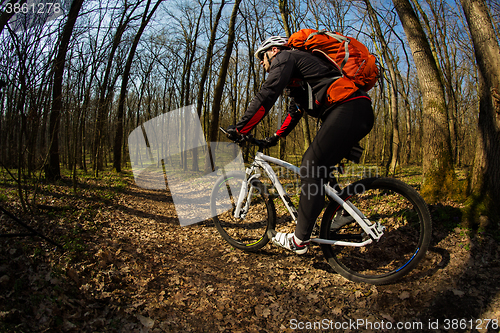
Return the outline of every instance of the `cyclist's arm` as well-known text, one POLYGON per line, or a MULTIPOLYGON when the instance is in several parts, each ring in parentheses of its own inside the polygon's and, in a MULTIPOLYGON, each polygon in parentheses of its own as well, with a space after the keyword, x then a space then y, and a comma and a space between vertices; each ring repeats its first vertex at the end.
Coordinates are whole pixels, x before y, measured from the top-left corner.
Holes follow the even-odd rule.
POLYGON ((273 61, 269 73, 268 77, 260 90, 253 99, 245 113, 241 119, 236 125, 237 130, 242 134, 248 134, 263 118, 269 111, 275 103, 277 99, 290 80, 294 67, 293 59, 285 52, 280 52, 273 61))
POLYGON ((276 133, 276 135, 282 138, 287 136, 295 127, 299 122, 303 115, 304 111, 300 108, 298 106, 294 101, 293 98, 289 105, 288 109, 288 113, 283 123, 280 128, 276 133))

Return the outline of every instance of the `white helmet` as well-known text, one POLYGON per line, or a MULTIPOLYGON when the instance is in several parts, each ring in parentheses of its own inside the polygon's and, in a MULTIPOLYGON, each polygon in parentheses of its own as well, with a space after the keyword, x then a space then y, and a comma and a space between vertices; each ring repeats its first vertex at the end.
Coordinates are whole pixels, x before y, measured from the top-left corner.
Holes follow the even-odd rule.
POLYGON ((255 57, 262 61, 263 55, 268 49, 274 46, 283 47, 287 46, 288 40, 286 37, 278 36, 272 36, 265 40, 258 48, 255 53, 255 57))

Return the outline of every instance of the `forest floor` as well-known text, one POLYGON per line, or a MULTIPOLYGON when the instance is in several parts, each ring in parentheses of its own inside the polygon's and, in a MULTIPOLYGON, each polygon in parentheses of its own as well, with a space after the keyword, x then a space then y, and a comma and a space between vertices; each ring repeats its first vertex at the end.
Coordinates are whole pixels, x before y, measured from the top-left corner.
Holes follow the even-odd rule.
MULTIPOLYGON (((409 275, 394 284, 377 286, 349 281, 334 272, 326 262, 319 247, 314 245, 305 256, 291 255, 269 244, 255 254, 233 249, 224 242, 211 222, 184 227, 179 225, 173 202, 168 192, 147 190, 137 187, 129 174, 118 176, 110 174, 99 179, 81 178, 77 194, 73 193, 71 180, 63 180, 55 184, 43 184, 39 187, 37 213, 23 214, 19 202, 15 197, 16 187, 6 176, 0 179, 0 204, 52 239, 64 245, 64 251, 38 238, 0 238, 0 332, 277 332, 338 330, 345 332, 498 332, 500 313, 500 250, 498 240, 490 234, 460 227, 460 205, 452 201, 429 206, 433 217, 433 240, 426 259, 409 275)), ((0 232, 24 232, 6 214, 0 214, 0 232)))

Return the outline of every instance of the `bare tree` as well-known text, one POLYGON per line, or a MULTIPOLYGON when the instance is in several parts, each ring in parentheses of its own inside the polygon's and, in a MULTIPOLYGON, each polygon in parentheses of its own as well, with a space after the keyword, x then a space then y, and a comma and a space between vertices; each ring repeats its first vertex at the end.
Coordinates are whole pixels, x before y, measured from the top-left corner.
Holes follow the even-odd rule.
POLYGON ((285 32, 287 37, 290 37, 292 33, 290 29, 289 22, 289 16, 288 1, 286 0, 280 0, 279 3, 279 7, 282 20, 285 32))
POLYGON ((146 27, 158 8, 162 1, 163 0, 158 0, 151 10, 149 12, 149 7, 151 4, 151 0, 148 0, 142 19, 141 24, 135 36, 131 47, 129 53, 122 77, 122 82, 118 106, 117 119, 117 125, 114 142, 114 167, 117 172, 121 172, 121 146, 123 139, 123 125, 124 107, 128 84, 130 76, 130 72, 138 44, 143 33, 146 27))
POLYGON ((441 82, 439 71, 428 41, 421 25, 411 5, 408 0, 392 0, 401 21, 412 52, 419 80, 419 85, 422 96, 423 106, 423 167, 424 181, 421 192, 428 202, 434 202, 445 197, 449 197, 456 188, 456 177, 454 173, 447 113, 444 88, 441 82))
POLYGON ((471 35, 478 67, 480 84, 478 88, 479 102, 478 141, 476 145, 476 153, 471 182, 472 198, 470 219, 476 218, 480 214, 486 214, 498 218, 500 210, 496 201, 500 198, 500 95, 499 91, 500 85, 500 49, 488 11, 486 0, 460 0, 467 20, 471 35))
POLYGON ((97 110, 94 140, 94 169, 96 176, 102 168, 102 143, 105 130, 106 115, 108 114, 110 104, 116 79, 118 78, 118 73, 115 74, 114 80, 111 79, 112 69, 116 64, 115 54, 122 40, 123 35, 132 19, 132 15, 139 5, 140 1, 131 4, 125 1, 122 13, 111 44, 111 48, 108 57, 103 80, 102 81, 99 98, 97 104, 97 110))
POLYGON ((456 162, 457 152, 457 145, 456 122, 455 117, 457 106, 455 91, 452 84, 452 66, 447 43, 447 35, 446 26, 450 23, 446 21, 445 6, 442 0, 434 2, 426 0, 434 19, 432 26, 435 27, 435 31, 431 28, 431 24, 427 15, 418 1, 412 0, 412 2, 420 14, 426 31, 428 36, 429 43, 434 57, 447 98, 447 106, 449 121, 449 127, 453 153, 453 161, 456 162), (439 62, 442 58, 442 64, 439 62))
MULTIPOLYGON (((283 24, 286 34, 289 39, 292 33, 298 30, 298 25, 294 22, 290 20, 290 12, 288 2, 288 0, 279 0, 279 7, 283 24)), ((311 134, 307 114, 304 113, 304 115, 301 120, 303 134, 304 136, 304 147, 303 151, 305 152, 311 144, 311 134)), ((281 151, 284 147, 279 147, 281 151)))
POLYGON ((377 38, 381 45, 381 53, 388 68, 390 80, 390 103, 392 127, 390 133, 390 157, 386 169, 386 173, 391 172, 395 172, 396 167, 399 162, 400 144, 399 120, 398 115, 398 90, 397 86, 398 82, 396 66, 392 53, 380 26, 376 13, 369 0, 364 0, 371 22, 372 26, 375 31, 377 38))
MULTIPOLYGON (((238 11, 241 0, 236 0, 232 12, 229 25, 227 45, 226 48, 220 69, 218 81, 214 91, 214 97, 212 105, 212 111, 209 135, 209 142, 215 142, 218 135, 218 130, 220 113, 220 109, 223 92, 230 59, 235 41, 235 28, 238 11)), ((209 162, 206 158, 205 170, 209 170, 214 168, 213 161, 209 162)), ((209 153, 207 157, 211 158, 209 153)))
MULTIPOLYGON (((218 26, 222 13, 225 4, 225 0, 222 0, 214 21, 211 28, 209 43, 207 47, 205 60, 200 78, 199 88, 197 98, 197 105, 196 103, 198 117, 201 119, 201 113, 203 105, 203 97, 205 88, 205 84, 207 79, 213 54, 213 49, 215 44, 216 34, 218 26)), ((192 167, 193 171, 199 171, 198 160, 198 149, 194 148, 193 151, 193 161, 192 167)), ((210 9, 212 9, 212 0, 210 3, 210 9)))
POLYGON ((62 32, 57 55, 54 64, 54 78, 52 92, 52 108, 50 116, 50 120, 49 131, 51 139, 49 151, 49 162, 46 168, 46 177, 52 181, 61 177, 60 170, 59 138, 60 122, 60 118, 62 106, 62 90, 64 67, 69 44, 77 18, 84 0, 74 0, 71 5, 67 21, 62 32))

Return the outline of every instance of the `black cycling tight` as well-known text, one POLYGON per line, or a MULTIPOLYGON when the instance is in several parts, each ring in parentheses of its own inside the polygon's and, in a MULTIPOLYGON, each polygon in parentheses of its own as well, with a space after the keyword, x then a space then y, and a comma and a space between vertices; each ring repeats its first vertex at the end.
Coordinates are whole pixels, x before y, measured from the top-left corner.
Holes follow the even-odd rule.
POLYGON ((313 141, 303 157, 300 170, 301 190, 298 214, 298 221, 295 233, 296 237, 303 241, 309 240, 316 220, 324 207, 325 201, 325 195, 323 186, 328 180, 328 173, 332 171, 332 167, 338 164, 342 158, 346 157, 353 146, 369 133, 373 126, 374 118, 371 101, 363 96, 355 98, 336 107, 330 111, 313 141))

